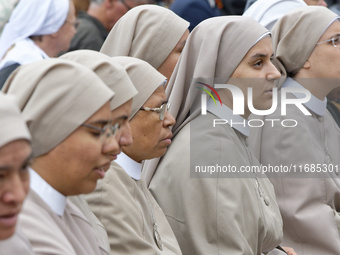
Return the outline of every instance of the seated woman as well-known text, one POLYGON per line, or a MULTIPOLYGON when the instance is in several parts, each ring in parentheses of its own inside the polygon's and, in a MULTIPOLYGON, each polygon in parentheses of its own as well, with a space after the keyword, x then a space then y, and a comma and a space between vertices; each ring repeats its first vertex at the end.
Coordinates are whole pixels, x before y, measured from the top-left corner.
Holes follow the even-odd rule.
POLYGON ((184 46, 189 33, 188 27, 189 23, 177 15, 173 12, 166 8, 155 5, 141 5, 132 9, 128 12, 115 24, 104 43, 100 51, 110 56, 128 56, 141 59, 149 63, 169 80, 175 66, 184 46))
POLYGON ((282 112, 280 96, 276 111, 264 119, 278 119, 282 122, 290 123, 295 127, 285 127, 279 124, 273 126, 265 121, 261 132, 256 132, 257 138, 251 136, 251 141, 259 156, 259 160, 262 165, 283 166, 292 166, 293 171, 276 175, 268 175, 274 186, 278 202, 283 218, 284 244, 293 246, 299 254, 308 255, 324 254, 322 255, 339 254, 340 248, 340 202, 339 198, 340 194, 339 168, 340 164, 340 130, 332 116, 326 109, 327 103, 326 96, 340 84, 340 42, 339 38, 340 30, 339 16, 325 7, 313 6, 308 6, 289 13, 278 20, 272 30, 274 50, 276 54, 274 59, 284 78, 279 85, 290 101, 305 100, 299 109, 295 104, 287 104, 285 116, 282 112), (304 99, 307 91, 311 94, 308 102, 304 99), (297 90, 305 92, 300 94, 297 90))
POLYGON ((162 157, 150 184, 150 190, 163 210, 178 240, 183 253, 187 255, 196 254, 259 254, 269 252, 279 245, 282 239, 282 222, 273 187, 265 175, 241 169, 260 165, 247 145, 246 139, 249 132, 248 119, 250 112, 247 102, 247 89, 252 87, 253 93, 252 101, 254 108, 261 110, 270 109, 272 102, 272 89, 280 74, 271 61, 273 54, 270 32, 251 18, 236 16, 211 18, 199 24, 191 33, 166 90, 170 94, 169 101, 172 105, 170 111, 176 118, 177 122, 173 129, 175 136, 166 154, 162 157), (220 89, 215 92, 214 84, 227 84, 232 85, 246 97, 242 103, 243 113, 236 115, 233 103, 241 101, 233 100, 230 90, 220 89), (211 99, 205 101, 206 90, 220 100, 217 104, 211 99), (236 171, 222 171, 208 172, 203 169, 219 168, 225 169, 230 167, 236 171), (223 125, 215 125, 217 120, 223 120, 223 125))
POLYGON ((4 87, 4 92, 17 96, 20 108, 32 136, 33 157, 30 170, 30 191, 24 205, 19 221, 25 234, 29 239, 33 247, 34 252, 38 254, 102 254, 94 231, 89 222, 80 210, 67 199, 68 196, 88 193, 94 190, 98 179, 103 178, 110 165, 110 161, 120 153, 120 149, 114 137, 118 131, 119 127, 112 119, 110 108, 110 101, 114 93, 91 70, 80 65, 69 61, 56 59, 48 59, 22 66, 16 70, 4 87))
POLYGON ((17 221, 25 198, 29 189, 29 178, 28 167, 32 152, 30 144, 31 137, 18 107, 15 103, 13 97, 7 96, 0 93, 0 171, 0 248, 1 254, 25 254, 29 255, 33 254, 32 248, 28 240, 23 234, 17 225, 17 221))

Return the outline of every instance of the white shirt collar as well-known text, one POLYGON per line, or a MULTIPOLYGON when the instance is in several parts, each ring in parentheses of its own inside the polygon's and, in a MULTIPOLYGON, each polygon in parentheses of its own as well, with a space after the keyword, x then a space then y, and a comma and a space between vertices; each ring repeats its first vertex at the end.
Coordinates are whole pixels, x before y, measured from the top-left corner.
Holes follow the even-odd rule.
POLYGON ((53 212, 60 216, 63 216, 66 204, 66 200, 67 198, 56 190, 50 185, 37 173, 31 168, 29 168, 30 176, 30 188, 37 193, 42 200, 51 208, 53 212))
POLYGON ((207 106, 207 110, 222 119, 223 119, 227 120, 229 125, 233 128, 238 131, 242 134, 248 137, 249 135, 249 128, 248 121, 239 115, 234 115, 232 110, 230 108, 223 104, 222 106, 218 105, 215 105, 213 101, 210 99, 208 99, 207 106))
MULTIPOLYGON (((327 99, 321 100, 317 98, 313 95, 311 93, 311 99, 307 102, 303 104, 310 110, 316 114, 320 116, 324 116, 326 112, 327 104, 327 99)), ((302 88, 306 89, 303 86, 293 79, 289 77, 288 77, 282 86, 282 87, 298 88, 302 88)), ((293 95, 299 99, 304 97, 305 96, 300 93, 298 93, 292 92, 293 95)))
POLYGON ((116 163, 118 163, 125 171, 130 177, 136 180, 140 180, 141 179, 142 163, 139 163, 135 161, 122 152, 117 156, 116 163))

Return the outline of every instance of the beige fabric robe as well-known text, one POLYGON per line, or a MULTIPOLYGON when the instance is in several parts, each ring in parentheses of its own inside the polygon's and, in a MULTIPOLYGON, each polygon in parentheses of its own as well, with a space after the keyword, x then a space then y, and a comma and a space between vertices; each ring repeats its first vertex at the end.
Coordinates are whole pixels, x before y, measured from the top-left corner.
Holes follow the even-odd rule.
POLYGON ((255 178, 253 174, 242 174, 242 178, 232 178, 228 175, 221 174, 213 175, 209 178, 194 178, 190 176, 190 157, 193 164, 199 166, 219 165, 234 166, 238 169, 242 166, 247 166, 259 163, 246 146, 245 136, 227 125, 220 125, 215 128, 211 128, 213 119, 220 118, 208 112, 206 116, 200 115, 183 127, 175 137, 171 146, 161 160, 150 185, 150 190, 163 210, 176 236, 184 255, 215 255, 220 254, 241 255, 252 255, 270 251, 280 244, 282 237, 282 222, 272 186, 268 179, 264 176, 255 178))
POLYGON ((21 231, 19 226, 17 226, 17 228, 16 232, 13 236, 8 239, 0 241, 0 255, 34 255, 32 247, 26 236, 21 231))
POLYGON ((76 206, 69 201, 67 201, 64 213, 62 217, 56 215, 46 203, 31 189, 25 201, 23 209, 20 215, 19 222, 25 235, 27 236, 32 245, 35 254, 48 255, 46 254, 61 255, 90 255, 101 254, 99 248, 95 235, 90 223, 76 206))
MULTIPOLYGON (((299 255, 330 255, 340 254, 340 237, 339 233, 340 225, 340 184, 339 173, 316 174, 312 179, 310 173, 299 174, 291 172, 276 176, 268 175, 274 186, 278 203, 282 214, 284 235, 283 245, 293 247, 299 255)), ((269 123, 263 127, 260 151, 260 163, 264 165, 295 165, 299 171, 300 165, 311 168, 311 164, 323 164, 340 166, 340 130, 328 110, 323 117, 316 114, 309 110, 314 115, 306 116, 294 105, 287 105, 287 116, 281 116, 280 100, 276 112, 265 118, 282 120, 287 119, 293 119, 298 122, 298 126, 291 128, 284 128, 276 124, 273 129, 269 123), (326 154, 327 149, 330 159, 326 154)), ((291 93, 289 98, 296 98, 291 93)), ((254 147, 259 147, 256 143, 254 147)))
POLYGON ((112 161, 111 167, 105 175, 104 179, 98 181, 97 187, 94 192, 84 196, 92 210, 106 228, 109 238, 111 250, 111 254, 136 254, 140 255, 147 254, 174 254, 178 255, 182 254, 177 241, 165 217, 163 212, 148 190, 143 180, 137 181, 133 179, 116 163, 112 161), (153 233, 153 223, 151 210, 153 210, 157 225, 158 230, 163 242, 163 250, 159 249, 155 241, 153 233))
POLYGON ((72 196, 68 197, 69 200, 80 209, 87 219, 91 224, 96 234, 97 239, 99 243, 100 251, 101 249, 101 254, 106 255, 104 254, 109 254, 110 250, 108 238, 105 228, 101 223, 98 218, 94 215, 86 201, 84 197, 84 195, 79 195, 77 196, 72 196))

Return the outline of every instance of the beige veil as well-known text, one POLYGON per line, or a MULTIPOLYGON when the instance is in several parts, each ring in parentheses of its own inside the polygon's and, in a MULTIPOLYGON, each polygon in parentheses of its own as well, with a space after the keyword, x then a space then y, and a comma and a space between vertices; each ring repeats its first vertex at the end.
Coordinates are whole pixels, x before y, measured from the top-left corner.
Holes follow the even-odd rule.
POLYGON ((128 56, 141 59, 149 63, 156 69, 158 69, 174 48, 190 24, 170 10, 166 8, 155 5, 142 5, 133 8, 129 11, 115 24, 104 43, 100 51, 103 53, 112 57, 117 56, 128 56))

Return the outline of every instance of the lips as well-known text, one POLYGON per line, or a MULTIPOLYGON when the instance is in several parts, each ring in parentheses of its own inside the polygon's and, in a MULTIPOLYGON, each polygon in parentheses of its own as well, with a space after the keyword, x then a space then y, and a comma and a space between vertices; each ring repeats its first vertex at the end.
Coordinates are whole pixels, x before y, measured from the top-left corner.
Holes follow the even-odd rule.
POLYGON ((18 213, 20 212, 15 212, 6 214, 0 216, 0 225, 7 227, 14 227, 16 225, 18 218, 18 213))
POLYGON ((99 176, 99 178, 104 178, 105 174, 105 172, 109 169, 110 165, 110 162, 109 162, 105 164, 100 167, 95 168, 94 170, 99 176))
POLYGON ((171 140, 173 135, 172 136, 172 132, 170 132, 170 133, 166 138, 161 141, 163 141, 167 143, 169 146, 171 144, 171 140))

